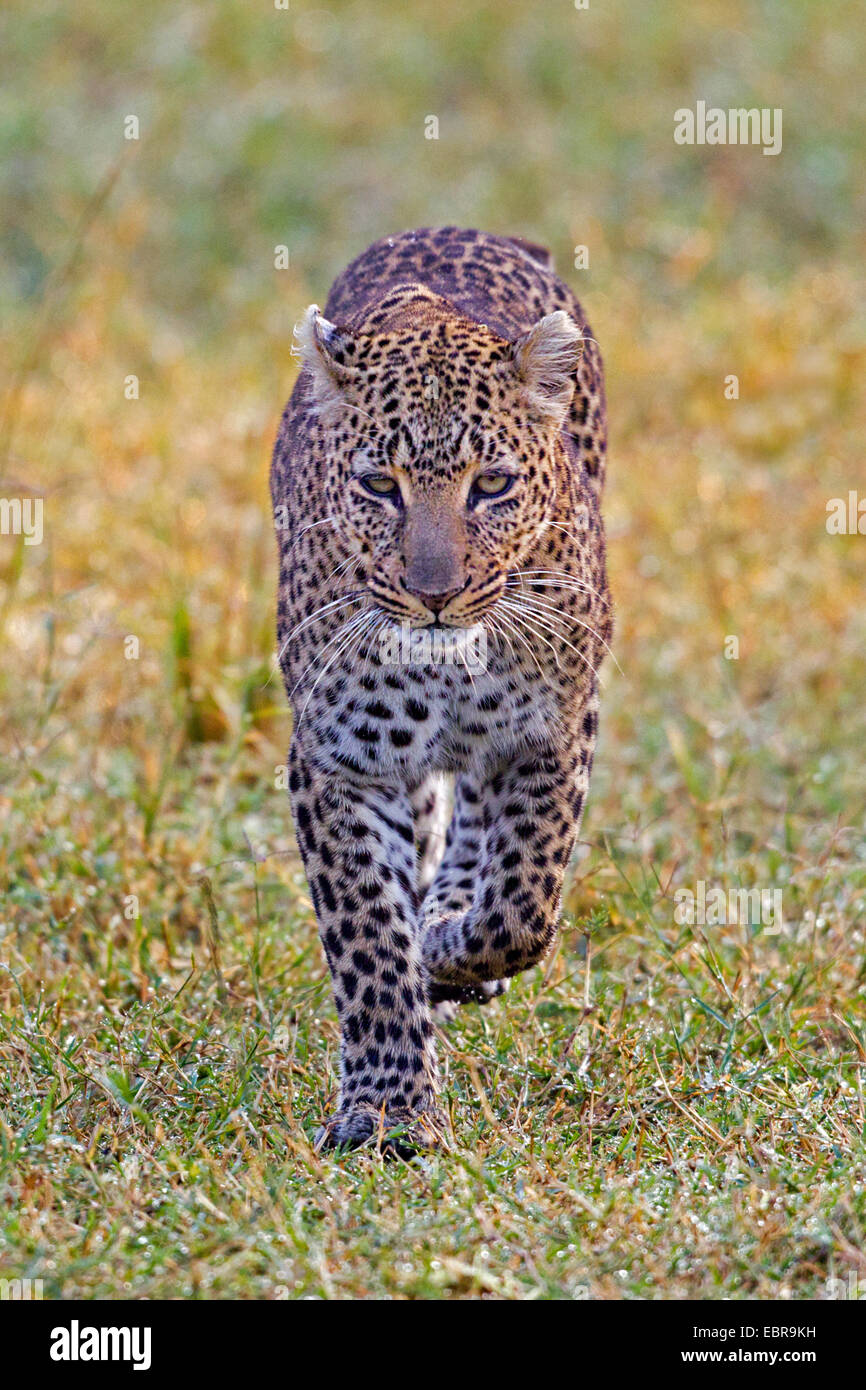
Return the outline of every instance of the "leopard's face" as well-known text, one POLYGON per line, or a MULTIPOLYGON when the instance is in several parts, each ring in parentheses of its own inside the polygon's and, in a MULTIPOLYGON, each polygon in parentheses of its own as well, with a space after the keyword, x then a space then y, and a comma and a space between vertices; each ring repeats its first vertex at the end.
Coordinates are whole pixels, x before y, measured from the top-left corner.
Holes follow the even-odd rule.
POLYGON ((500 595, 508 575, 534 542, 553 504, 557 433, 528 409, 496 353, 465 367, 405 342, 398 348, 411 368, 370 373, 362 407, 373 419, 361 418, 356 437, 330 455, 327 494, 345 530, 365 551, 368 589, 381 609, 413 625, 471 626, 500 595), (395 411, 383 413, 382 401, 394 402, 395 411))
POLYGON ((319 408, 318 425, 326 462, 325 502, 332 524, 360 559, 352 581, 362 579, 378 608, 395 619, 419 628, 435 623, 456 628, 472 628, 502 594, 509 575, 536 541, 553 507, 561 425, 570 404, 580 343, 579 330, 563 311, 551 314, 513 344, 451 312, 420 316, 420 324, 381 333, 355 334, 327 323, 313 305, 299 331, 319 408))

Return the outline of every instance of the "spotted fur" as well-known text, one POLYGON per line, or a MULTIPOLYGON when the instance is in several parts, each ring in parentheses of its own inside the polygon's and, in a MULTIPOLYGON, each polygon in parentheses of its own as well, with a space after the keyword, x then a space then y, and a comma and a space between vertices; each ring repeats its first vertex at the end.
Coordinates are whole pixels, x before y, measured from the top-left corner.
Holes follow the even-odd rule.
POLYGON ((447 228, 406 233, 374 244, 336 279, 323 314, 312 305, 298 330, 304 364, 281 422, 270 475, 279 549, 278 637, 281 666, 294 713, 289 779, 295 825, 333 983, 341 1033, 340 1101, 321 1133, 322 1143, 358 1143, 399 1127, 398 1149, 435 1143, 441 1132, 432 1010, 500 993, 509 977, 543 959, 556 934, 563 880, 586 798, 597 725, 597 672, 612 631, 600 503, 605 461, 605 410, 601 358, 580 306, 542 249, 514 239, 447 228), (420 631, 441 646, 419 654, 410 644, 420 631), (487 659, 472 663, 484 639, 487 659))

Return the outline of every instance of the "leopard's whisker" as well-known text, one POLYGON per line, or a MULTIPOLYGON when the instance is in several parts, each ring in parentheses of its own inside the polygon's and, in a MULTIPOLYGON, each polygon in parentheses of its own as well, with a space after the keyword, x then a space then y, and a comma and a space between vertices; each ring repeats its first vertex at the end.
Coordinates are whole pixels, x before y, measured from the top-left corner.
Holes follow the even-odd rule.
POLYGON ((267 679, 260 689, 266 689, 280 668, 284 656, 295 635, 308 623, 321 616, 329 609, 334 610, 351 602, 358 602, 363 595, 360 591, 358 595, 344 595, 317 610, 296 627, 286 638, 276 654, 267 679))
POLYGON ((482 627, 489 630, 495 635, 507 642, 512 655, 516 660, 516 655, 513 643, 504 629, 500 627, 488 612, 480 619, 482 627))
POLYGON ((363 409, 353 401, 338 400, 334 400, 330 402, 331 407, 337 406, 343 409, 350 409, 370 420, 374 420, 375 417, 369 412, 363 409))
POLYGON ((326 582, 333 579, 349 565, 353 562, 360 563, 361 557, 353 552, 339 563, 334 568, 326 578, 326 582))
POLYGON ((621 675, 625 674, 610 646, 601 634, 595 629, 581 619, 566 613, 557 606, 532 597, 521 591, 512 589, 511 593, 515 598, 519 597, 520 602, 557 618, 569 626, 574 625, 580 626, 598 640, 608 653, 621 675))
MULTIPOLYGON (((549 601, 554 598, 554 594, 544 594, 544 598, 540 598, 539 591, 545 589, 559 590, 563 593, 571 593, 581 597, 585 591, 566 584, 560 581, 547 583, 537 581, 530 585, 506 585, 506 592, 513 594, 520 593, 528 597, 532 597, 540 602, 549 601)), ((600 634, 596 634, 600 640, 604 640, 600 634)))
POLYGON ((557 523, 550 521, 543 524, 549 529, 555 529, 579 545, 581 544, 581 538, 571 531, 557 523))
POLYGON ((513 591, 518 590, 534 593, 543 588, 558 589, 565 593, 573 593, 579 596, 585 596, 589 592, 582 586, 569 584, 562 580, 552 581, 533 580, 528 583, 518 585, 508 584, 505 589, 513 591))
POLYGON ((465 653, 458 647, 456 650, 456 654, 461 661, 465 668, 474 692, 477 690, 465 653))
MULTIPOLYGON (((553 635, 565 646, 574 652, 587 666, 593 673, 598 679, 598 672, 584 654, 572 644, 566 641, 559 629, 555 627, 545 618, 536 613, 532 613, 531 617, 533 621, 553 635)), ((520 605, 501 600, 506 607, 513 611, 520 611, 520 605)), ((524 610, 523 622, 528 626, 530 621, 524 614, 529 610, 524 610)), ((541 634, 537 634, 545 641, 541 634)), ((557 655, 557 667, 559 662, 557 655)), ((552 647, 551 643, 546 643, 552 647)))
POLYGON ((346 636, 355 632, 360 624, 360 621, 370 609, 365 609, 358 613, 354 614, 343 620, 337 630, 328 641, 316 653, 309 664, 301 674, 289 693, 290 697, 301 683, 314 669, 323 656, 335 643, 339 643, 346 636))
POLYGON ((309 623, 319 618, 329 611, 351 602, 356 602, 365 596, 364 591, 360 590, 341 595, 317 609, 296 626, 288 636, 286 640, 286 645, 309 623))
POLYGON ((389 620, 387 614, 383 614, 378 624, 369 634, 368 646, 360 679, 363 680, 366 676, 372 653, 374 644, 379 635, 389 620))
MULTIPOLYGON (((552 594, 545 594, 542 599, 538 591, 544 588, 558 589, 564 593, 570 593, 580 597, 584 595, 585 591, 581 589, 573 588, 560 582, 555 584, 546 585, 537 583, 533 586, 515 585, 506 585, 505 593, 512 595, 519 593, 528 597, 534 597, 540 602, 549 601, 556 597, 552 594)), ((597 634, 602 641, 600 634, 597 634)))
MULTIPOLYGON (((549 569, 519 570, 510 571, 509 577, 524 578, 531 576, 552 576, 561 580, 561 587, 573 586, 592 594, 609 605, 609 600, 606 595, 601 594, 585 581, 576 576, 563 571, 549 569)), ((541 584, 541 579, 532 579, 533 583, 541 584)))
POLYGON ((516 592, 511 592, 504 600, 511 604, 517 604, 522 608, 528 611, 536 611, 541 615, 548 616, 551 621, 555 621, 563 626, 563 630, 567 630, 570 624, 568 618, 558 609, 530 602, 516 592))
POLYGON ((291 548, 295 546, 306 532, 315 527, 326 524, 332 524, 336 527, 338 524, 338 518, 331 516, 304 525, 292 541, 291 548))
POLYGON ((296 627, 286 638, 279 650, 274 661, 268 680, 263 688, 267 686, 280 666, 284 655, 294 637, 310 622, 321 617, 329 610, 333 610, 351 603, 360 601, 364 597, 363 590, 356 594, 344 595, 317 610, 296 627))
MULTIPOLYGON (((366 640, 366 651, 362 673, 362 677, 366 675, 373 652, 376 639, 388 620, 387 615, 380 615, 379 621, 371 629, 363 629, 359 640, 350 654, 353 658, 356 653, 360 654, 361 644, 366 640)), ((377 611, 374 607, 373 612, 375 618, 377 611)))
POLYGON ((531 645, 521 633, 513 619, 509 618, 499 610, 497 610, 499 619, 515 636, 529 652, 531 657, 537 668, 540 676, 544 679, 544 672, 531 645))
POLYGON ((536 575, 557 577, 569 582, 578 584, 587 587, 590 591, 595 592, 585 579, 574 573, 564 570, 542 566, 529 569, 517 568, 511 572, 514 576, 536 575))
POLYGON ((591 671, 598 682, 603 684, 602 678, 585 655, 565 641, 558 630, 550 627, 534 614, 532 621, 523 615, 521 620, 526 628, 553 650, 557 667, 561 669, 559 658, 554 645, 533 626, 533 621, 546 628, 562 645, 569 646, 591 671))
MULTIPOLYGON (((562 668, 560 661, 559 654, 554 646, 534 625, 533 620, 524 613, 518 611, 510 605, 506 605, 513 614, 512 621, 521 625, 536 638, 544 643, 553 651, 556 666, 561 672, 562 668)), ((561 635, 556 632, 557 637, 561 635)))
POLYGON ((306 676, 308 676, 328 649, 348 634, 354 634, 361 621, 373 610, 368 607, 361 612, 353 615, 344 621, 338 629, 336 633, 317 653, 310 666, 303 671, 289 693, 290 699, 306 676))
POLYGON ((516 600, 516 606, 531 615, 546 618, 548 622, 555 624, 557 632, 561 632, 564 637, 572 626, 564 616, 557 612, 543 609, 534 605, 527 603, 522 600, 516 600))
POLYGON ((362 613, 347 621, 350 629, 346 639, 336 650, 316 678, 310 690, 294 729, 294 733, 299 729, 306 710, 319 683, 335 660, 342 654, 354 639, 356 632, 356 628, 359 624, 363 634, 364 626, 369 627, 375 617, 375 610, 367 609, 362 613))
POLYGON ((541 610, 557 616, 568 624, 579 625, 583 627, 604 644, 604 638, 595 629, 560 606, 540 598, 524 589, 507 587, 505 592, 512 598, 517 599, 541 610))
MULTIPOLYGON (((370 624, 362 625, 360 629, 349 642, 348 645, 341 650, 341 655, 347 666, 351 666, 357 656, 360 660, 360 650, 365 638, 368 634, 370 630, 370 624)), ((369 649, 366 657, 369 657, 369 649)))

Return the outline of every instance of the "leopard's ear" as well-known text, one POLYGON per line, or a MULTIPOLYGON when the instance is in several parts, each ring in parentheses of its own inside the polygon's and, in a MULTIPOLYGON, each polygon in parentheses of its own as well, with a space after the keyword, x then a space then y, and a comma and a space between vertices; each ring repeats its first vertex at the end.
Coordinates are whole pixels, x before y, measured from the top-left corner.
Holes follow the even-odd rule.
POLYGON ((576 369, 582 352, 583 336, 576 323, 565 311, 558 310, 539 319, 529 331, 511 344, 512 364, 531 405, 540 416, 558 426, 564 422, 574 393, 576 369))
POLYGON ((355 337, 350 330, 338 327, 322 316, 317 305, 311 304, 294 331, 304 364, 311 373, 315 399, 323 414, 344 401, 347 389, 358 373, 358 368, 354 361, 357 347, 355 337))

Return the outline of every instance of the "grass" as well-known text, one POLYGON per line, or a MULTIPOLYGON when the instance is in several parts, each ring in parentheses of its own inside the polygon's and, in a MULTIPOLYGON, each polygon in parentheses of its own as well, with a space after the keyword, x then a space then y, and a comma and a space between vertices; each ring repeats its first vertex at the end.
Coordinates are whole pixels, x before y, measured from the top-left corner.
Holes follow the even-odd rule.
POLYGON ((647 5, 637 26, 621 2, 544 18, 515 3, 274 11, 229 2, 117 8, 87 0, 72 11, 51 1, 7 10, 0 137, 5 173, 4 375, 0 495, 45 498, 44 544, 0 536, 0 877, 0 1277, 42 1277, 47 1297, 624 1298, 823 1297, 828 1277, 864 1276, 864 1014, 866 863, 863 536, 828 536, 825 505, 861 482, 865 298, 859 256, 864 194, 856 179, 863 39, 855 5, 647 5), (290 327, 343 263, 375 236, 412 224, 452 221, 523 233, 549 243, 566 274, 577 243, 590 246, 590 270, 570 272, 606 354, 612 426, 608 520, 621 675, 608 663, 597 766, 557 953, 486 1010, 466 1009, 441 1040, 451 1151, 409 1164, 313 1153, 310 1140, 335 1091, 337 1027, 284 793, 274 785, 291 727, 273 661, 274 550, 267 501, 267 454, 293 377, 290 327), (673 111, 696 100, 784 107, 784 153, 674 146, 673 111), (782 889, 786 928, 678 925, 674 894, 698 884, 782 889), (123 141, 123 118, 140 115, 142 140, 123 141), (439 112, 440 141, 424 142, 424 116, 439 112), (274 270, 274 245, 290 246, 290 270, 274 270))

